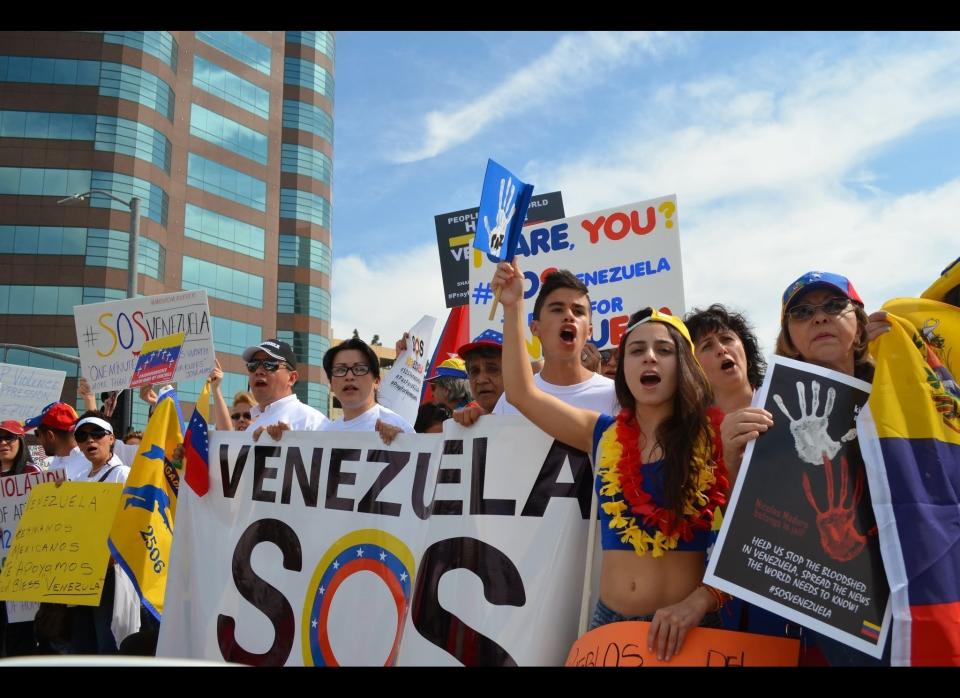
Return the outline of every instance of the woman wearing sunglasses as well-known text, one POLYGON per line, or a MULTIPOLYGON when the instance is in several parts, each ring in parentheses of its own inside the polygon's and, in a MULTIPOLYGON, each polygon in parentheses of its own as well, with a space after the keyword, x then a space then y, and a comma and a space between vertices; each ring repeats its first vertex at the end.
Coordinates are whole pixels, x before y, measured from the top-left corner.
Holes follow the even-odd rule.
POLYGON ((7 476, 41 472, 40 468, 31 460, 24 438, 25 431, 22 425, 15 420, 6 420, 0 423, 0 475, 7 476))

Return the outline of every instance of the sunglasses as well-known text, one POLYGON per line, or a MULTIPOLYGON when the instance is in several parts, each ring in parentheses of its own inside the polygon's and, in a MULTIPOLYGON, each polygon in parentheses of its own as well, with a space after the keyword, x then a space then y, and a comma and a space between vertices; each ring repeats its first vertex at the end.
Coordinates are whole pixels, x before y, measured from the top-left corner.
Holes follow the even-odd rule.
POLYGON ((18 440, 19 436, 13 433, 6 431, 0 431, 0 442, 12 442, 18 440))
POLYGON ((246 412, 236 413, 231 415, 232 420, 238 420, 242 418, 248 420, 248 421, 252 419, 252 414, 248 411, 246 412))
POLYGON ((603 363, 607 363, 612 357, 616 357, 617 353, 617 349, 606 349, 600 351, 601 359, 603 363))
POLYGON ((249 373, 254 373, 262 365, 267 372, 275 372, 282 366, 289 368, 289 365, 282 361, 271 359, 254 359, 246 363, 247 369, 249 373))
POLYGON ((786 311, 790 318, 796 321, 806 321, 810 319, 815 315, 817 310, 820 309, 828 316, 838 316, 849 307, 851 301, 847 298, 834 297, 820 304, 799 304, 794 306, 786 311))
POLYGON ((331 375, 337 377, 344 377, 349 372, 351 372, 358 377, 366 375, 370 372, 370 367, 365 364, 357 364, 349 367, 341 364, 342 365, 335 365, 331 370, 331 375))
POLYGON ((97 428, 93 429, 75 432, 74 436, 76 443, 84 443, 89 439, 99 440, 111 432, 101 428, 97 428))

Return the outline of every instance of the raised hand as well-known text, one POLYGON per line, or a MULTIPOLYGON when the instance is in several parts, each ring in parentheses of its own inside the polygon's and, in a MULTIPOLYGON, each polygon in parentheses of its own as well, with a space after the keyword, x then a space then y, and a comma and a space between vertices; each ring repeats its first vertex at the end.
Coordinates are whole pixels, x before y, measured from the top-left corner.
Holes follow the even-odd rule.
POLYGON ((515 257, 512 263, 504 262, 499 263, 491 284, 493 290, 499 293, 500 303, 507 307, 523 301, 523 276, 515 257))
POLYGON ((515 202, 513 201, 516 189, 511 177, 507 179, 501 179, 500 184, 498 203, 498 208, 496 216, 496 225, 491 229, 488 218, 484 214, 484 225, 488 236, 490 253, 498 256, 500 249, 506 240, 506 231, 510 221, 515 213, 515 202), (509 204, 509 211, 506 209, 509 204))
MULTIPOLYGON (((817 411, 819 404, 820 383, 812 380, 812 399, 809 413, 805 413, 806 401, 804 384, 798 380, 796 384, 801 415, 796 420, 792 417, 779 393, 773 396, 774 401, 790 422, 790 431, 794 438, 797 455, 804 462, 817 466, 822 463, 823 454, 832 459, 841 448, 841 442, 832 440, 827 431, 829 423, 828 418, 833 409, 836 393, 835 389, 831 387, 828 391, 827 398, 823 413, 818 416, 817 411)), ((855 430, 852 435, 848 432, 841 441, 848 441, 855 437, 855 430)))
POLYGON ((849 466, 846 458, 842 456, 840 460, 840 495, 834 502, 833 464, 825 454, 823 460, 826 483, 827 504, 824 510, 820 511, 813 494, 808 473, 804 472, 802 483, 806 499, 816 512, 816 521, 822 547, 831 558, 845 562, 853 559, 859 555, 867 544, 867 536, 876 534, 876 528, 871 529, 866 535, 859 533, 854 526, 856 508, 862 498, 864 474, 862 470, 857 471, 851 502, 847 504, 843 503, 848 493, 848 484, 850 477, 849 466))

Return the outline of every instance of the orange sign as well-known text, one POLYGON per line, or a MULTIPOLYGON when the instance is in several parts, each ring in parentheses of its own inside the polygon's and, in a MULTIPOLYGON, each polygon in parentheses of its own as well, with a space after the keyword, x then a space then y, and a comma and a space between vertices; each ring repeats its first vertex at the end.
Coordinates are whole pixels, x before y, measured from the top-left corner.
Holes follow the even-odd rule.
POLYGON ((565 662, 565 666, 600 666, 623 667, 658 666, 705 666, 722 667, 745 666, 797 666, 799 657, 799 640, 747 633, 704 628, 696 628, 688 633, 680 651, 667 662, 657 660, 656 653, 647 651, 647 635, 651 622, 626 621, 601 626, 587 633, 574 643, 565 662))

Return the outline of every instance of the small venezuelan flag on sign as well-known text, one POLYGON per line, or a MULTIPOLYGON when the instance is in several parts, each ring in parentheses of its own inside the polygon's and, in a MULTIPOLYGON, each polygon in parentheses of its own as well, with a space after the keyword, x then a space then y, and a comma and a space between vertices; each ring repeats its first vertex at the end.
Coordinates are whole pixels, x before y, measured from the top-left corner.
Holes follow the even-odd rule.
POLYGON ((874 640, 879 638, 881 627, 867 620, 863 620, 861 631, 861 634, 874 640))

